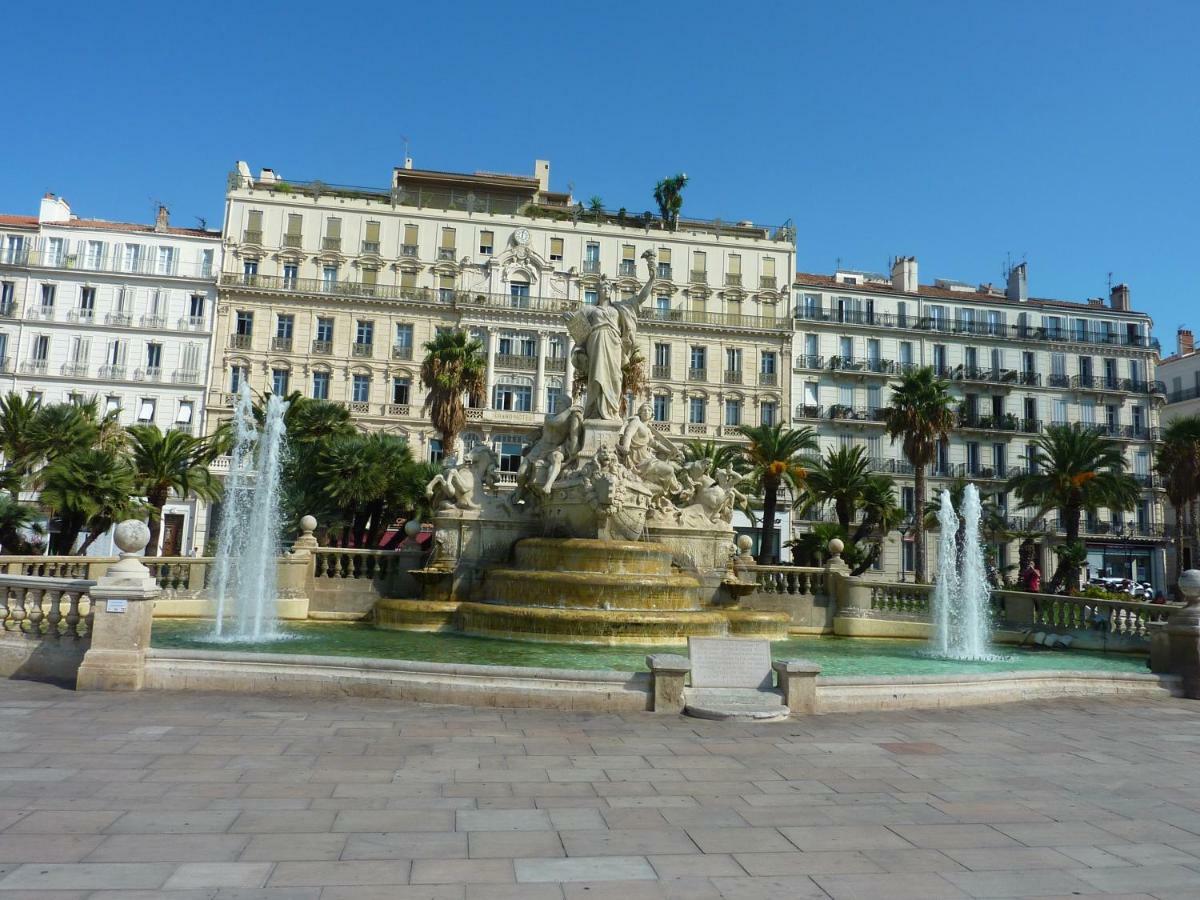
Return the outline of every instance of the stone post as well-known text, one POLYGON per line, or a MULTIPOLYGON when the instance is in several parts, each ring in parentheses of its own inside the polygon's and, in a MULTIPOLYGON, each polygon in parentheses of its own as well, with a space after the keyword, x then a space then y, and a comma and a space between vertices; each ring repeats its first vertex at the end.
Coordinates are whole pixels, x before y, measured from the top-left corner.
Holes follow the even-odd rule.
POLYGON ((308 603, 313 596, 315 559, 313 552, 319 545, 313 534, 318 522, 312 515, 305 515, 300 522, 301 535, 295 540, 291 551, 280 558, 277 563, 277 596, 292 602, 288 605, 295 605, 297 601, 302 602, 306 616, 308 603))
POLYGON ((538 331, 536 373, 532 408, 535 413, 540 414, 545 412, 546 377, 545 372, 545 361, 548 345, 549 335, 548 331, 538 331))
POLYGON ((651 672, 653 712, 682 714, 684 707, 685 678, 690 671, 690 661, 688 657, 675 654, 653 654, 646 657, 646 663, 651 672))
POLYGON ((784 702, 792 715, 801 714, 813 714, 816 710, 816 677, 821 670, 819 665, 800 659, 774 661, 772 666, 777 675, 778 686, 782 693, 784 702))
POLYGON ((1190 569, 1183 572, 1178 582, 1179 590, 1187 605, 1171 613, 1166 628, 1170 649, 1170 672, 1181 677, 1184 695, 1190 699, 1200 699, 1200 570, 1190 569))
POLYGON ((145 652, 150 642, 154 600, 161 592, 152 574, 136 555, 148 545, 150 533, 146 524, 138 520, 126 520, 116 527, 114 537, 116 545, 121 551, 119 561, 112 565, 89 592, 95 614, 90 645, 77 672, 76 690, 139 690, 143 687, 145 652))
MULTIPOLYGON (((493 408, 494 398, 493 398, 495 383, 495 357, 498 344, 497 329, 493 326, 486 326, 487 341, 486 348, 485 390, 486 394, 484 401, 483 408, 489 410, 493 408)), ((445 447, 444 452, 450 452, 445 447)))

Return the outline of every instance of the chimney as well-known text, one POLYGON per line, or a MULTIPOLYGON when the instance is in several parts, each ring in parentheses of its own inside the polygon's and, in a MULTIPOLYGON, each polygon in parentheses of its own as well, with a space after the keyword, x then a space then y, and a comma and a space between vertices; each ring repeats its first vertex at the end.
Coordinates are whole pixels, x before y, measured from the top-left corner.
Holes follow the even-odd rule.
POLYGON ((1130 289, 1128 285, 1121 283, 1111 287, 1110 298, 1110 307, 1115 310, 1126 311, 1130 310, 1130 289))
POLYGON ((69 222, 72 217, 69 205, 64 198, 57 197, 52 193, 46 193, 40 202, 39 211, 39 223, 58 223, 69 222))
POLYGON ((404 159, 404 164, 403 168, 407 170, 413 170, 413 159, 407 155, 404 159))
POLYGON ((891 284, 895 290, 906 293, 915 293, 919 292, 918 281, 918 264, 915 256, 908 257, 897 257, 893 263, 891 273, 891 284))
POLYGON ((169 226, 169 210, 167 206, 159 204, 154 227, 155 232, 165 232, 169 226))
POLYGON ((1179 328, 1177 332, 1177 351, 1180 356, 1191 355, 1194 351, 1194 338, 1192 330, 1183 328, 1179 328))
POLYGON ((1009 272, 1005 294, 1008 300, 1016 302, 1024 302, 1028 300, 1027 276, 1026 263, 1022 262, 1011 268, 1009 272))
POLYGON ((549 191, 550 177, 550 162, 546 160, 535 160, 535 176, 539 183, 539 191, 544 193, 549 191))

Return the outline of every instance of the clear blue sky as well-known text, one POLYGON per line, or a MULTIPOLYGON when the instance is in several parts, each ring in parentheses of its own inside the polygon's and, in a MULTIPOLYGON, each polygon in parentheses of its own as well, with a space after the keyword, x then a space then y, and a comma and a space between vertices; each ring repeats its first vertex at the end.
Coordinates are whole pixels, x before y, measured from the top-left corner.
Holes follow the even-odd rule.
POLYGON ((1131 285, 1134 305, 1151 313, 1166 349, 1180 323, 1198 324, 1193 299, 1197 257, 1200 2, 1170 2, 674 3, 348 3, 12 3, 5 9, 3 50, 9 75, 0 148, 0 211, 31 212, 46 189, 64 194, 81 215, 149 221, 155 198, 169 203, 176 224, 220 223, 225 176, 238 158, 294 177, 384 187, 408 137, 417 167, 531 172, 534 158, 550 158, 554 187, 633 209, 650 208, 653 182, 680 169, 690 175, 684 214, 798 223, 798 269, 826 273, 837 265, 883 271, 890 255, 917 254, 923 280, 999 281, 1006 256, 1028 259, 1031 295, 1079 299, 1106 293, 1108 274, 1131 285))

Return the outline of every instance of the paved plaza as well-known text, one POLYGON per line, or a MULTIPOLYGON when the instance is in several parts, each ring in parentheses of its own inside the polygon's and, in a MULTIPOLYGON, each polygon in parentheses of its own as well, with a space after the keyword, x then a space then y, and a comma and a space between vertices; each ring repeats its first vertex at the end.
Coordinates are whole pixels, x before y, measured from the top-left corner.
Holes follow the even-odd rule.
POLYGON ((640 898, 857 898, 1200 897, 1200 703, 1079 701, 934 711, 813 717, 775 725, 744 726, 645 714, 617 716, 423 706, 389 701, 176 693, 80 694, 41 684, 5 682, 0 695, 0 899, 278 898, 282 900, 640 898))

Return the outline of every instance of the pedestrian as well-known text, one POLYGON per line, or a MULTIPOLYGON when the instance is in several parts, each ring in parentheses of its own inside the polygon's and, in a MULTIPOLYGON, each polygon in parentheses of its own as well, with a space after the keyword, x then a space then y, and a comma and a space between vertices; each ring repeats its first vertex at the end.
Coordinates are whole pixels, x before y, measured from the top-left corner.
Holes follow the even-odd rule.
POLYGON ((1036 564, 1031 564, 1028 581, 1028 591, 1032 593, 1040 593, 1041 587, 1041 572, 1036 564))

